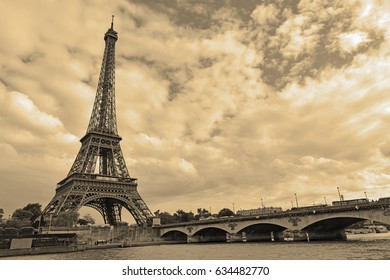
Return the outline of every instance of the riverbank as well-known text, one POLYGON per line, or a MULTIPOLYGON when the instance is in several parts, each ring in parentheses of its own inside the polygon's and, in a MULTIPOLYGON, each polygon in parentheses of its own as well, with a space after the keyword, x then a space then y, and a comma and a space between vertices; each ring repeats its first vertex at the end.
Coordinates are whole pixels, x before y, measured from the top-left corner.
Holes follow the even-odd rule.
POLYGON ((97 250, 101 249, 118 248, 138 247, 155 246, 162 245, 181 244, 185 244, 188 242, 180 241, 165 241, 162 240, 158 241, 146 241, 142 242, 122 243, 112 243, 102 244, 98 245, 86 246, 86 250, 97 250))
POLYGON ((121 243, 111 243, 95 245, 88 245, 66 246, 59 246, 43 247, 23 249, 0 249, 0 258, 19 256, 39 255, 46 254, 55 254, 75 252, 94 250, 98 250, 118 248, 141 247, 154 246, 176 244, 182 244, 186 242, 172 241, 152 241, 150 242, 145 242, 121 243))
POLYGON ((14 256, 33 255, 46 254, 65 253, 83 251, 86 249, 85 246, 54 246, 52 247, 38 247, 34 248, 14 249, 1 249, 0 252, 0 258, 14 256))

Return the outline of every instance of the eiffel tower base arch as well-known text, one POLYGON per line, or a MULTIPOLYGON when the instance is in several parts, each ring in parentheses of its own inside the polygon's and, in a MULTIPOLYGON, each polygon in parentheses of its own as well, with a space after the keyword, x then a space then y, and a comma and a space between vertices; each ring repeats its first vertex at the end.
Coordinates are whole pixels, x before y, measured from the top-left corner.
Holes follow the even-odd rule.
POLYGON ((63 212, 72 211, 77 211, 84 206, 90 207, 98 211, 102 216, 106 224, 115 225, 122 220, 122 212, 123 208, 130 212, 139 226, 150 226, 152 222, 152 216, 150 211, 140 196, 137 191, 137 184, 136 179, 119 180, 119 178, 105 177, 94 174, 74 174, 61 182, 56 190, 56 194, 43 211, 45 217, 58 215, 63 212))

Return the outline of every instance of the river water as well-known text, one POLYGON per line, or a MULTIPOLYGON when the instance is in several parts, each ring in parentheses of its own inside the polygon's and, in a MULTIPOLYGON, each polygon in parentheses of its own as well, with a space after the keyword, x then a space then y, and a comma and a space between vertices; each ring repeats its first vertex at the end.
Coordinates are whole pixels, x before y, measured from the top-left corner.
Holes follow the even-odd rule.
POLYGON ((139 247, 120 248, 96 250, 89 250, 81 252, 27 256, 10 257, 6 259, 21 260, 355 260, 359 259, 364 260, 390 260, 390 231, 389 233, 371 234, 363 234, 349 235, 347 241, 305 242, 277 242, 255 243, 213 243, 162 245, 139 247))

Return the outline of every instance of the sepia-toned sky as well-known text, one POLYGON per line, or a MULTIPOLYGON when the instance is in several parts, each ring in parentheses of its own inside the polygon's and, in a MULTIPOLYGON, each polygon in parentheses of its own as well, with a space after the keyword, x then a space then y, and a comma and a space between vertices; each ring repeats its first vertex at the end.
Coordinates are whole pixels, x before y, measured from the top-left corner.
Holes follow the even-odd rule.
POLYGON ((248 209, 259 207, 262 199, 265 206, 291 207, 296 192, 300 205, 310 205, 338 200, 337 186, 346 199, 365 197, 364 191, 372 199, 390 194, 390 1, 270 1, 234 0, 186 1, 182 0, 52 1, 2 0, 0 4, 0 151, 0 208, 4 209, 6 216, 30 202, 38 202, 45 206, 54 195, 56 184, 66 176, 81 146, 79 139, 85 135, 95 95, 104 47, 103 37, 110 25, 111 15, 115 15, 114 29, 118 32, 119 39, 116 45, 116 85, 117 119, 122 148, 131 177, 138 177, 138 191, 153 212, 157 210, 172 212, 181 209, 194 212, 201 207, 217 212, 222 208, 248 209))

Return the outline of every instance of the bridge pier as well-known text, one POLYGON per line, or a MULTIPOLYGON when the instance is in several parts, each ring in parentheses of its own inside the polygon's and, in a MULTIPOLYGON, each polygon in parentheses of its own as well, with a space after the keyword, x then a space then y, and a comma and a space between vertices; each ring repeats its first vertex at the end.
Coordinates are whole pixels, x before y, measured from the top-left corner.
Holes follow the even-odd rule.
POLYGON ((187 238, 187 243, 200 243, 200 236, 198 236, 188 235, 187 238))
POLYGON ((271 231, 272 232, 262 232, 252 233, 254 232, 248 233, 244 232, 238 233, 226 233, 226 242, 230 243, 237 242, 261 242, 278 241, 282 241, 284 240, 282 232, 275 232, 271 231))
POLYGON ((247 242, 268 242, 273 241, 271 242, 278 241, 282 241, 283 239, 282 233, 280 232, 276 232, 272 231, 270 232, 262 232, 248 233, 246 234, 246 238, 247 242))
POLYGON ((298 230, 286 230, 281 233, 282 237, 282 241, 307 241, 309 238, 306 231, 298 230))
POLYGON ((235 242, 246 242, 247 240, 247 236, 245 232, 240 232, 242 233, 226 233, 226 242, 230 243, 235 242))

